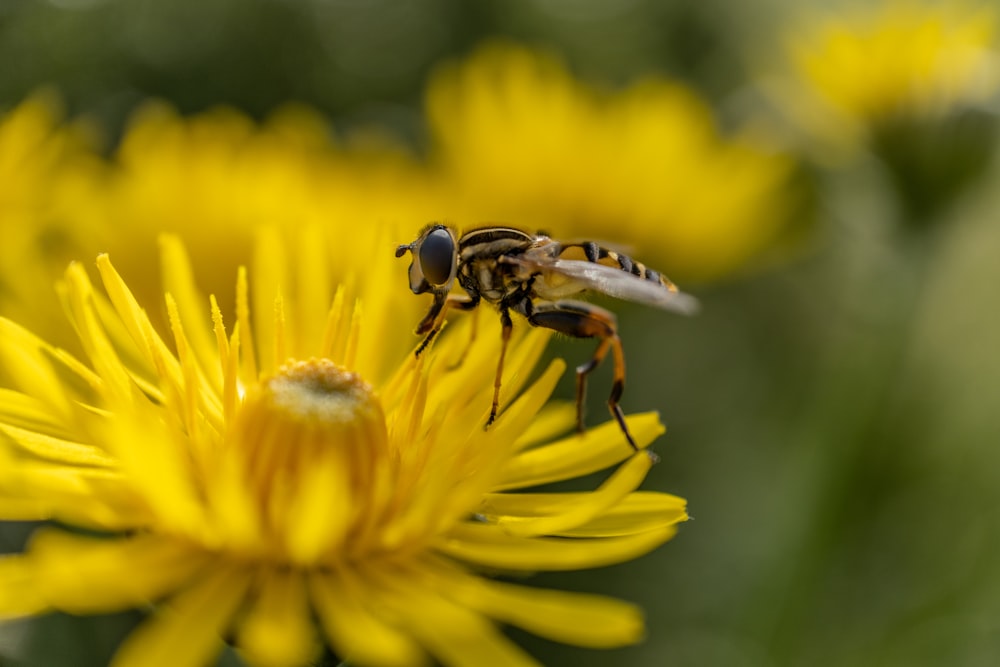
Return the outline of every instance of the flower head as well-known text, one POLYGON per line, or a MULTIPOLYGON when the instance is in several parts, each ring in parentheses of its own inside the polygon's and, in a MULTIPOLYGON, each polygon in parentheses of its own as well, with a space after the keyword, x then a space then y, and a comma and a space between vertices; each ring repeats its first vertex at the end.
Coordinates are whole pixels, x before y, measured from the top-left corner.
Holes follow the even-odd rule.
POLYGON ((789 41, 789 51, 801 90, 793 93, 799 113, 814 116, 812 122, 837 131, 847 140, 888 123, 927 118, 940 118, 958 108, 984 103, 998 91, 995 13, 986 6, 900 1, 867 6, 797 29, 789 41))
POLYGON ((643 247, 645 260, 658 262, 680 278, 714 278, 737 269, 775 241, 787 220, 789 182, 795 163, 750 134, 725 138, 715 126, 710 109, 694 92, 676 83, 656 78, 640 82, 620 92, 604 93, 575 80, 555 58, 521 48, 498 44, 481 49, 469 61, 439 70, 429 85, 425 103, 436 149, 436 163, 455 192, 456 218, 467 219, 471 210, 481 219, 512 222, 569 238, 584 237, 643 247))
MULTIPOLYGON (((0 358, 17 387, 3 390, 0 406, 0 519, 49 519, 85 530, 82 534, 51 526, 38 530, 26 553, 0 559, 0 618, 58 609, 85 615, 155 603, 155 611, 118 651, 114 665, 198 665, 206 662, 229 636, 253 665, 306 665, 323 642, 354 664, 419 665, 427 653, 448 665, 532 664, 532 660, 499 633, 493 621, 512 623, 544 636, 585 646, 613 646, 638 640, 642 631, 638 610, 624 603, 594 596, 537 590, 485 579, 480 570, 515 572, 592 567, 633 558, 669 539, 685 516, 683 500, 663 494, 635 492, 652 462, 645 452, 632 453, 614 422, 593 429, 584 436, 555 437, 573 423, 573 409, 545 404, 564 365, 558 360, 529 383, 547 335, 531 328, 516 332, 504 385, 506 410, 489 430, 482 429, 490 401, 497 341, 478 343, 457 368, 454 351, 444 344, 418 359, 400 347, 404 301, 414 301, 379 235, 359 235, 350 251, 370 253, 368 270, 331 292, 330 258, 339 244, 314 228, 287 253, 285 234, 261 231, 252 280, 242 269, 237 276, 235 318, 227 318, 215 298, 199 300, 182 245, 171 236, 162 243, 169 335, 163 338, 105 254, 96 262, 105 297, 78 263, 69 267, 61 292, 87 360, 78 360, 8 320, 0 320, 0 358), (596 491, 575 493, 527 493, 519 490, 622 463, 596 491)), ((663 430, 655 414, 630 417, 630 429, 643 448, 663 430)))

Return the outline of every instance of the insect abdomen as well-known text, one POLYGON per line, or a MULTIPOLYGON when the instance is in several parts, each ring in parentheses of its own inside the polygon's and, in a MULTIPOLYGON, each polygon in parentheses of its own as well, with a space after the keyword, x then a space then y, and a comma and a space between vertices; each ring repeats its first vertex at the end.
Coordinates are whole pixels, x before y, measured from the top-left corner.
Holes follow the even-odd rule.
POLYGON ((601 246, 595 242, 583 242, 563 246, 559 254, 559 259, 584 260, 616 268, 639 277, 659 284, 671 291, 676 292, 677 288, 671 281, 658 272, 622 253, 601 246))

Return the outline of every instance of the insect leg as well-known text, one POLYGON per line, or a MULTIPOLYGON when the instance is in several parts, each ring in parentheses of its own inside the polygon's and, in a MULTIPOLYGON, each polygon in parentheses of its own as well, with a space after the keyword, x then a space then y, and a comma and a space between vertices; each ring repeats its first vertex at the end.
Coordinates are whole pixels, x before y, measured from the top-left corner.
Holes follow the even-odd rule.
POLYGON ((499 395, 501 386, 502 374, 507 347, 512 334, 513 326, 509 312, 506 308, 502 308, 500 312, 502 328, 502 344, 495 378, 494 391, 490 414, 486 424, 487 427, 493 423, 497 415, 499 404, 499 395))
POLYGON ((440 331, 444 324, 445 316, 449 309, 454 308, 466 311, 476 308, 480 300, 478 295, 473 296, 457 295, 447 295, 435 292, 435 300, 428 312, 417 327, 416 334, 427 334, 416 350, 415 356, 419 356, 426 348, 440 331))
POLYGON ((591 360, 577 368, 577 410, 578 428, 583 431, 583 402, 586 391, 586 376, 598 366, 610 349, 613 353, 614 365, 614 378, 608 402, 609 409, 619 425, 628 442, 634 449, 638 448, 628 429, 619 401, 623 392, 625 376, 624 352, 617 331, 617 323, 613 313, 587 303, 575 301, 535 302, 528 318, 533 325, 548 328, 567 335, 580 338, 601 338, 600 342, 591 360))
POLYGON ((611 342, 611 338, 605 338, 601 340, 590 361, 577 367, 576 372, 576 398, 577 430, 581 433, 585 432, 584 417, 584 406, 586 395, 586 381, 587 375, 591 372, 603 361, 611 342))
POLYGON ((477 337, 479 321, 479 311, 475 311, 472 315, 472 318, 470 328, 470 335, 466 346, 459 357, 448 368, 448 370, 453 370, 462 366, 477 337))

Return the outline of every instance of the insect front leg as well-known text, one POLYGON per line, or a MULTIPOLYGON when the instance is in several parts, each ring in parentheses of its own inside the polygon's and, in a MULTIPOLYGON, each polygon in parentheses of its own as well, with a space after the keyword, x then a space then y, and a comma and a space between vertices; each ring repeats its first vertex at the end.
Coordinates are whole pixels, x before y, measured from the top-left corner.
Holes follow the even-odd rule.
POLYGON ((430 309, 417 327, 416 333, 425 337, 415 352, 415 356, 419 356, 428 346, 440 331, 443 326, 446 315, 449 309, 454 308, 465 311, 472 310, 478 306, 480 299, 479 295, 452 295, 441 293, 435 293, 435 299, 430 309))
POLYGON ((459 357, 448 367, 448 370, 454 370, 461 367, 473 346, 478 334, 479 318, 479 311, 477 310, 471 314, 470 335, 466 345, 459 357))
POLYGON ((578 431, 584 432, 583 407, 586 391, 586 376, 600 364, 610 349, 613 353, 614 367, 614 378, 608 402, 608 407, 632 448, 639 450, 628 429, 619 401, 624 390, 625 370, 624 354, 614 315, 608 311, 588 303, 575 301, 535 302, 527 318, 533 325, 548 328, 567 335, 580 338, 599 338, 600 342, 591 360, 577 368, 576 402, 578 431))

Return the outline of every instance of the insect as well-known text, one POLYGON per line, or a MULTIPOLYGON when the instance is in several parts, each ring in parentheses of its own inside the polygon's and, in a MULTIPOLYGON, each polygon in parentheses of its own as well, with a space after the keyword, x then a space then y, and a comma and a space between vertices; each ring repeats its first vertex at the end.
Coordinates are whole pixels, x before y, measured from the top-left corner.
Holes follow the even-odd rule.
POLYGON ((452 227, 436 223, 425 227, 415 241, 396 248, 396 257, 412 254, 409 276, 410 287, 414 294, 432 293, 432 305, 415 332, 425 337, 416 350, 418 357, 440 331, 449 309, 472 311, 484 300, 498 307, 502 328, 502 345, 495 378, 493 399, 487 427, 497 416, 504 359, 513 328, 510 311, 523 315, 531 325, 550 329, 572 337, 600 339, 592 359, 576 368, 576 412, 578 432, 585 431, 583 409, 587 376, 612 351, 615 371, 608 406, 631 447, 639 450, 626 424, 619 402, 624 389, 625 371, 624 353, 614 314, 588 302, 564 299, 589 290, 689 315, 697 309, 697 301, 658 273, 622 254, 593 242, 563 243, 542 234, 532 234, 512 227, 496 226, 473 229, 459 236, 452 227), (456 280, 466 294, 451 294, 456 280))

